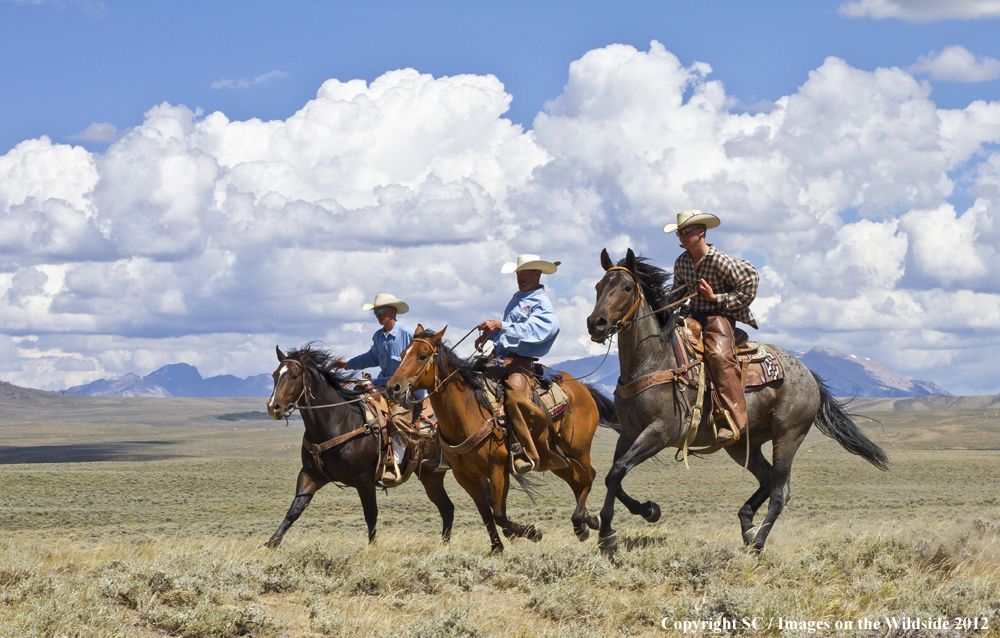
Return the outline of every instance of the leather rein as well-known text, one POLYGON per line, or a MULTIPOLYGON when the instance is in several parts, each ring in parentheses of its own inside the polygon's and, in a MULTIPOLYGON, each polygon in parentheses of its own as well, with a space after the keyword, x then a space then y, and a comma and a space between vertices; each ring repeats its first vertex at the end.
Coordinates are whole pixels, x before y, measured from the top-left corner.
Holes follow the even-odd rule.
MULTIPOLYGON (((454 445, 448 443, 442 438, 440 426, 437 430, 437 438, 442 449, 456 456, 469 452, 498 428, 496 421, 496 412, 494 416, 486 420, 478 430, 470 435, 461 443, 454 445)), ((460 369, 456 367, 443 381, 439 381, 439 367, 435 359, 439 356, 437 346, 422 338, 414 338, 411 342, 418 341, 424 343, 431 348, 432 353, 428 356, 428 360, 414 379, 420 379, 427 373, 431 365, 435 365, 434 374, 435 386, 433 390, 428 393, 428 397, 438 392, 460 369)))

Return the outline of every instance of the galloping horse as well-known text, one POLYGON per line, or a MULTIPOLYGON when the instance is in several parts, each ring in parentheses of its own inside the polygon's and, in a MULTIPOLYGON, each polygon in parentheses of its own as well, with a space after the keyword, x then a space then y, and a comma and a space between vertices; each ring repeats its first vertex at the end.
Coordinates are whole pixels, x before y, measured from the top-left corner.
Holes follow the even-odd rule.
MULTIPOLYGON (((327 483, 334 482, 356 488, 361 500, 370 543, 375 540, 378 511, 376 497, 376 474, 380 460, 380 438, 378 426, 366 427, 363 411, 359 403, 366 393, 346 387, 351 382, 347 375, 332 369, 333 357, 327 352, 307 345, 286 355, 276 348, 279 365, 274 374, 274 389, 268 403, 268 414, 277 421, 295 408, 300 407, 305 429, 301 451, 302 467, 298 476, 295 497, 285 518, 268 542, 267 547, 277 547, 290 526, 295 522, 309 503, 314 493, 327 483), (309 409, 310 406, 334 406, 309 409), (307 447, 311 443, 316 456, 307 447)), ((454 517, 454 507, 443 486, 444 473, 421 472, 420 480, 430 500, 437 506, 443 521, 442 537, 445 542, 449 541, 454 517)), ((437 440, 432 440, 425 451, 426 455, 436 459, 438 452, 437 440)))
MULTIPOLYGON (((792 459, 813 423, 848 451, 862 457, 881 470, 887 470, 888 459, 884 452, 864 435, 816 375, 784 349, 767 344, 784 366, 786 377, 747 394, 748 442, 739 441, 724 448, 734 461, 744 466, 749 449, 748 469, 759 482, 759 487, 739 511, 743 542, 759 553, 790 492, 789 482, 792 459), (756 512, 767 498, 770 502, 767 514, 759 527, 753 523, 756 512), (764 457, 760 448, 771 440, 773 467, 764 457)), ((651 373, 667 369, 680 372, 672 341, 677 311, 652 311, 664 307, 670 273, 651 265, 628 249, 627 256, 615 266, 604 249, 600 258, 606 273, 597 286, 597 301, 587 323, 592 340, 600 342, 619 332, 620 385, 651 373)), ((631 469, 669 446, 682 448, 694 388, 683 388, 674 382, 653 386, 627 399, 616 393, 615 408, 621 430, 612 467, 606 479, 608 491, 601 514, 599 545, 607 550, 617 546, 617 534, 612 527, 615 496, 622 497, 621 482, 631 469)), ((701 423, 694 445, 709 446, 715 441, 711 422, 710 394, 706 393, 701 423)), ((645 513, 637 503, 632 513, 645 513)))
MULTIPOLYGON (((404 353, 403 361, 387 385, 388 395, 396 401, 404 400, 413 391, 423 389, 432 390, 429 397, 438 420, 443 453, 450 464, 455 478, 473 499, 490 536, 493 553, 504 550, 496 525, 501 526, 506 536, 525 537, 537 542, 543 535, 534 525, 523 526, 510 520, 506 512, 506 500, 509 488, 508 453, 505 438, 495 421, 486 383, 486 375, 455 355, 442 341, 445 330, 435 333, 418 326, 416 335, 404 353)), ((599 520, 587 512, 585 504, 596 475, 590 460, 591 443, 600 419, 610 421, 612 411, 611 402, 586 385, 562 372, 562 387, 569 400, 570 408, 554 424, 557 442, 569 459, 569 466, 552 472, 567 482, 573 491, 577 504, 571 520, 579 541, 587 540, 591 529, 598 529, 599 520)))

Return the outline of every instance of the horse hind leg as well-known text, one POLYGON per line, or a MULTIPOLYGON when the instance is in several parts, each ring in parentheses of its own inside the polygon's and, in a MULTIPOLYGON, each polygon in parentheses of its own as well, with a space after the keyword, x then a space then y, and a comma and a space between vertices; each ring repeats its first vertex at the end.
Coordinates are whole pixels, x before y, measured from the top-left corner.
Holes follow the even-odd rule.
POLYGON ((284 535, 307 507, 316 491, 322 486, 315 481, 304 471, 300 471, 297 481, 295 497, 284 519, 270 539, 266 543, 267 548, 277 548, 281 543, 284 535))
POLYGON ((805 435, 805 430, 795 437, 779 438, 773 441, 773 464, 771 476, 768 512, 748 546, 755 553, 760 553, 763 549, 767 538, 790 495, 790 477, 792 462, 795 454, 805 435))
MULTIPOLYGON (((757 445, 750 451, 750 458, 747 468, 758 481, 759 487, 739 510, 738 515, 740 521, 742 537, 745 545, 749 546, 754 543, 759 530, 753 523, 755 517, 760 507, 768 498, 773 489, 772 480, 772 466, 763 455, 761 445, 757 445)), ((746 463, 746 448, 738 444, 734 444, 725 449, 735 461, 742 466, 746 463)))

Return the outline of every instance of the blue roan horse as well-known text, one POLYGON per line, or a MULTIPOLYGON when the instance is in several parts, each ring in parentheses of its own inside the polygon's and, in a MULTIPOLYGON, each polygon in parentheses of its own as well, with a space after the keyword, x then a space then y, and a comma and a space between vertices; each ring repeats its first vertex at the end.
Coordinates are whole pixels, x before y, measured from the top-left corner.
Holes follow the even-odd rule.
MULTIPOLYGON (((880 469, 887 470, 888 459, 885 453, 864 435, 821 381, 795 357, 778 346, 767 345, 784 365, 786 377, 747 394, 749 449, 748 469, 759 481, 759 487, 739 511, 743 540, 755 553, 762 550, 768 535, 789 496, 789 479, 793 458, 813 423, 848 451, 862 457, 880 469), (756 512, 767 499, 771 499, 766 516, 759 526, 753 525, 756 512), (772 464, 765 459, 761 448, 769 440, 773 445, 772 464)), ((651 312, 664 306, 670 274, 635 256, 631 248, 616 269, 605 249, 600 257, 606 273, 597 286, 597 301, 588 321, 588 330, 594 341, 603 341, 619 330, 620 381, 624 384, 650 373, 679 367, 672 343, 676 311, 651 312), (633 320, 625 317, 638 301, 633 320)), ((686 421, 691 416, 687 406, 695 404, 694 389, 671 383, 652 387, 628 399, 616 395, 615 408, 621 430, 612 467, 606 479, 608 490, 601 516, 600 545, 607 550, 617 545, 617 532, 611 527, 616 496, 631 512, 652 521, 659 518, 659 508, 654 502, 639 503, 623 492, 621 484, 628 471, 667 447, 683 447, 686 421)), ((707 392, 695 446, 709 446, 715 441, 707 392)), ((748 444, 743 439, 724 449, 741 466, 747 461, 748 444)))

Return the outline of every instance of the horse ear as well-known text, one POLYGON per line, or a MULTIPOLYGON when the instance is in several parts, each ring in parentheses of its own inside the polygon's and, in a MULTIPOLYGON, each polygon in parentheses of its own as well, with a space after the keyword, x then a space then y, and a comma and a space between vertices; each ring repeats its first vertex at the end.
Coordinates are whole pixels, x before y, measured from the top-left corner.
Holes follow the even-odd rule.
POLYGON ((610 257, 608 253, 606 248, 603 248, 601 255, 601 264, 605 271, 607 271, 614 266, 613 262, 610 257))
POLYGON ((425 329, 422 325, 422 324, 418 323, 416 327, 415 334, 415 335, 419 335, 425 331, 425 329))
POLYGON ((445 333, 447 326, 445 326, 430 339, 431 343, 436 346, 439 345, 445 333))
POLYGON ((628 270, 634 273, 636 272, 637 264, 635 254, 630 247, 627 252, 626 259, 626 266, 628 270))
POLYGON ((284 353, 280 350, 280 347, 276 345, 276 354, 279 361, 283 361, 287 358, 284 353))

